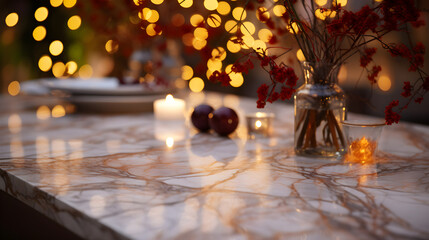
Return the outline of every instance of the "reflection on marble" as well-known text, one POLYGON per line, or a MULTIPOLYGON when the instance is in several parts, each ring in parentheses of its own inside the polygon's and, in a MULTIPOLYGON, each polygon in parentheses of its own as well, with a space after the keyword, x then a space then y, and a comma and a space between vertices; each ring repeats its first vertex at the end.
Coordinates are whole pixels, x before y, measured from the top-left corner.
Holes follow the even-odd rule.
POLYGON ((214 134, 199 133, 187 123, 170 137, 154 120, 152 114, 116 115, 109 116, 69 114, 61 118, 39 119, 34 109, 24 110, 25 102, 19 98, 1 97, 0 116, 0 189, 20 200, 84 238, 111 239, 151 239, 155 238, 202 239, 260 239, 264 238, 299 239, 427 239, 429 232, 429 127, 404 123, 386 128, 380 141, 380 152, 374 164, 349 163, 341 160, 313 159, 294 156, 293 148, 293 108, 288 105, 275 105, 274 133, 271 137, 248 138, 244 117, 247 110, 254 107, 254 100, 213 94, 191 95, 187 104, 190 108, 202 102, 207 102, 234 106, 242 121, 236 132, 228 138, 221 138, 214 134), (4 108, 11 101, 20 108, 4 108))

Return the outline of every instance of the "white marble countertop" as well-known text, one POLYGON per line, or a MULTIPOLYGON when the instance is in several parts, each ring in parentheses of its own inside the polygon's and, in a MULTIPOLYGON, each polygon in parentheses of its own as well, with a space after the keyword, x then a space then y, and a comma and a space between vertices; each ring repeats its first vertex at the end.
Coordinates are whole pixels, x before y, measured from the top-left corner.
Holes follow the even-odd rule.
POLYGON ((293 147, 293 106, 282 104, 272 106, 276 116, 274 124, 275 132, 271 137, 249 138, 244 122, 244 114, 253 110, 254 100, 239 98, 232 95, 192 94, 187 101, 188 109, 204 101, 214 106, 226 105, 238 111, 241 122, 237 131, 227 139, 211 134, 200 134, 187 123, 171 126, 156 122, 150 113, 122 115, 71 114, 58 118, 38 119, 35 110, 24 107, 38 104, 19 97, 0 96, 0 189, 27 204, 80 236, 90 239, 260 239, 266 238, 285 239, 429 239, 429 127, 405 123, 385 128, 380 141, 381 149, 375 164, 347 163, 341 160, 315 159, 294 156, 293 147))

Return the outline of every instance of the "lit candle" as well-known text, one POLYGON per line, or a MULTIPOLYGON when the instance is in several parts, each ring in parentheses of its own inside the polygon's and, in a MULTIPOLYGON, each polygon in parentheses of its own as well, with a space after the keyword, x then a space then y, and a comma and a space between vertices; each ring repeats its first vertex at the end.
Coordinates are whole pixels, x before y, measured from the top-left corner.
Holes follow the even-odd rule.
POLYGON ((349 146, 349 154, 352 159, 349 158, 348 160, 352 160, 352 161, 365 163, 366 162, 372 160, 374 154, 377 147, 377 143, 376 141, 368 140, 367 138, 363 137, 360 139, 356 139, 352 141, 351 142, 349 146))
POLYGON ((247 124, 248 132, 251 135, 255 133, 257 133, 265 135, 269 135, 271 132, 271 122, 274 117, 274 114, 270 113, 258 112, 246 115, 247 124))
POLYGON ((170 94, 168 94, 165 99, 163 99, 155 100, 154 104, 154 108, 155 118, 159 120, 180 120, 184 119, 185 105, 185 101, 181 99, 176 99, 170 94))

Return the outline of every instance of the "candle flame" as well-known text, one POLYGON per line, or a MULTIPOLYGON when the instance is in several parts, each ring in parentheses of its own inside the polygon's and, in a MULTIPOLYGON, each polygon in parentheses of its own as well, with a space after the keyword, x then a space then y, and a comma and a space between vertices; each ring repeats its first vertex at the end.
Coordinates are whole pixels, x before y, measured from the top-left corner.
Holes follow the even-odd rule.
POLYGON ((258 119, 255 123, 255 128, 257 129, 261 127, 262 126, 262 122, 259 120, 258 119))
POLYGON ((174 138, 170 137, 169 136, 166 140, 166 145, 168 148, 172 148, 174 145, 174 138))
POLYGON ((363 164, 372 160, 377 144, 375 141, 369 140, 367 138, 363 137, 360 139, 353 140, 349 146, 349 153, 347 157, 348 160, 354 162, 359 162, 363 164))
POLYGON ((170 94, 169 93, 166 97, 166 101, 169 102, 174 102, 174 97, 170 94))

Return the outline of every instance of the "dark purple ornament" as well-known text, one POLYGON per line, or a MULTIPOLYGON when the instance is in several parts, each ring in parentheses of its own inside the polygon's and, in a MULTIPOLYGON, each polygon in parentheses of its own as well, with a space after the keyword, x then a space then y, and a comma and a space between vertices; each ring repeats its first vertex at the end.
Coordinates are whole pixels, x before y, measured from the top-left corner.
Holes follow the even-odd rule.
POLYGON ((226 107, 221 107, 213 112, 210 116, 209 121, 210 127, 221 136, 226 136, 234 132, 238 125, 239 121, 238 115, 236 113, 233 109, 226 107))
POLYGON ((194 110, 191 116, 191 120, 194 126, 199 130, 205 132, 203 131, 207 131, 210 129, 209 120, 209 114, 211 114, 214 110, 212 107, 206 104, 201 104, 194 108, 194 110))

